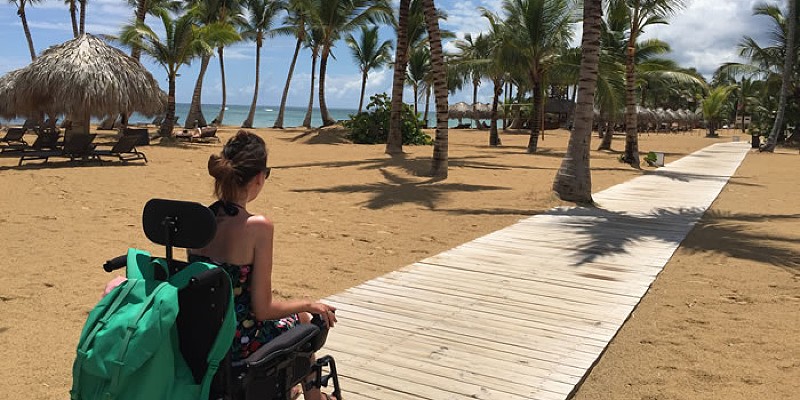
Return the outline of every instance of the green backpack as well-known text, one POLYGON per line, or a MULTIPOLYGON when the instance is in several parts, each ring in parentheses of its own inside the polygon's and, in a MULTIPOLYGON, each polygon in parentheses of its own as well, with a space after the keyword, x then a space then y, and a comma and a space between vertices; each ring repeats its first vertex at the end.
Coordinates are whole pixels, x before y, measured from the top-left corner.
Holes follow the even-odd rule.
POLYGON ((224 322, 207 357, 208 368, 201 382, 197 385, 189 367, 180 352, 176 320, 179 310, 178 291, 187 285, 190 279, 197 274, 216 267, 212 264, 198 262, 192 263, 165 281, 155 280, 154 275, 157 268, 167 270, 164 259, 153 259, 144 251, 129 249, 126 273, 128 279, 103 298, 90 313, 81 334, 73 367, 73 385, 70 394, 72 400, 116 399, 120 400, 157 399, 184 400, 208 399, 211 383, 220 363, 230 348, 235 332, 235 317, 230 297, 224 322))

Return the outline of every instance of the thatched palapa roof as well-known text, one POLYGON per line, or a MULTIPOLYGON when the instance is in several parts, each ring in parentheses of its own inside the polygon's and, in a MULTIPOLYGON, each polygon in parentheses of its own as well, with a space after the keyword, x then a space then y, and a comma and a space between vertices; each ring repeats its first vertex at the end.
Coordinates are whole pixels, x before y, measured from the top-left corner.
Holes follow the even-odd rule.
POLYGON ((19 69, 10 72, 0 77, 0 117, 9 118, 14 118, 14 99, 15 101, 14 85, 19 74, 23 70, 19 69))
POLYGON ((166 95, 151 74, 137 61, 93 35, 85 34, 74 39, 48 49, 27 67, 6 75, 16 74, 8 79, 14 81, 8 91, 0 91, 0 97, 13 103, 0 110, 7 115, 39 116, 43 113, 83 117, 93 116, 100 117, 126 112, 139 112, 146 115, 160 114, 165 109, 166 95))

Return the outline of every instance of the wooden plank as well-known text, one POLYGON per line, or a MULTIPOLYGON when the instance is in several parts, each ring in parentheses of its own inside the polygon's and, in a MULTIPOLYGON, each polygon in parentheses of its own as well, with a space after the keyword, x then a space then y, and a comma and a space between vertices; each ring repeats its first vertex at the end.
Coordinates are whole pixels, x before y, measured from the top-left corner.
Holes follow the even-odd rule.
POLYGON ((371 292, 348 292, 346 298, 351 301, 369 304, 371 308, 385 309, 405 312, 404 315, 416 316, 419 309, 425 309, 426 314, 433 316, 428 321, 435 321, 445 316, 458 314, 462 318, 467 320, 472 319, 479 321, 492 321, 492 325, 503 326, 514 326, 520 329, 540 330, 544 332, 552 332, 557 334, 582 337, 607 342, 615 332, 609 329, 598 329, 597 324, 591 321, 570 320, 554 317, 533 315, 526 311, 509 312, 508 309, 501 309, 478 303, 470 304, 468 310, 463 308, 464 304, 457 301, 439 301, 433 302, 420 299, 396 296, 371 296, 371 292))
POLYGON ((353 310, 353 304, 344 303, 348 299, 337 299, 334 305, 343 310, 342 318, 356 319, 368 322, 375 319, 370 313, 363 312, 364 309, 389 313, 395 318, 403 317, 414 322, 405 324, 403 328, 418 332, 424 332, 428 335, 443 338, 459 337, 475 341, 492 342, 501 342, 513 345, 519 345, 529 343, 535 343, 540 346, 546 346, 549 351, 572 351, 582 348, 591 353, 598 349, 604 348, 606 343, 595 338, 589 338, 577 335, 571 335, 552 330, 538 329, 517 330, 518 326, 494 326, 478 320, 468 315, 463 318, 451 318, 435 320, 422 320, 422 314, 399 310, 373 303, 363 304, 361 312, 345 313, 353 310))
MULTIPOLYGON (((506 340, 501 336, 492 340, 484 340, 448 330, 446 326, 429 324, 419 325, 414 325, 414 320, 396 314, 343 303, 334 303, 340 306, 346 319, 352 321, 352 325, 373 333, 363 337, 357 336, 350 338, 333 334, 338 340, 342 340, 353 346, 363 346, 365 341, 380 338, 378 346, 387 348, 414 336, 421 337, 442 345, 462 346, 466 349, 470 349, 482 354, 495 354, 502 359, 506 359, 513 355, 523 357, 533 365, 544 367, 549 367, 548 363, 557 362, 579 368, 585 368, 594 360, 593 356, 582 349, 578 343, 574 344, 575 352, 568 354, 549 347, 543 347, 534 342, 517 343, 506 340)), ((382 350, 375 354, 380 354, 382 350)))

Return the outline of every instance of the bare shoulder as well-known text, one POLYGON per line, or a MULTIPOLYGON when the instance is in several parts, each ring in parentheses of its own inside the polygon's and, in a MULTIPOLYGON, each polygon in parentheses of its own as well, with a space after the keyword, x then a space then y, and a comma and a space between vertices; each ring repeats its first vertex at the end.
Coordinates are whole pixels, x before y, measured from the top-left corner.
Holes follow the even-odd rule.
POLYGON ((252 215, 247 219, 246 224, 246 229, 254 234, 258 236, 265 235, 271 235, 274 230, 274 226, 272 220, 265 216, 261 215, 252 215))

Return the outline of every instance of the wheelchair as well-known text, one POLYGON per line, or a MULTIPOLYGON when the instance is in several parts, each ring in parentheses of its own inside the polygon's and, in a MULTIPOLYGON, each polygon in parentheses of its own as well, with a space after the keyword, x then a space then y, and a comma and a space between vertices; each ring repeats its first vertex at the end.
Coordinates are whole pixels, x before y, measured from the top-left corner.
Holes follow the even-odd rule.
MULTIPOLYGON (((293 387, 303 383, 304 388, 334 386, 331 395, 342 400, 335 360, 329 355, 318 358, 312 363, 311 356, 325 344, 328 330, 321 318, 315 314, 311 324, 299 324, 258 349, 246 359, 233 364, 229 353, 224 359, 213 379, 210 394, 210 400, 290 400, 293 387)), ((229 304, 231 286, 228 274, 220 267, 196 274, 178 294, 180 310, 176 320, 180 351, 197 384, 202 380, 208 368, 206 357, 223 323, 229 304)), ((145 205, 142 218, 144 233, 150 241, 166 247, 165 260, 170 276, 189 264, 173 258, 173 248, 201 248, 212 240, 216 231, 215 215, 208 208, 198 203, 163 199, 152 199, 145 205)), ((109 272, 125 267, 129 256, 125 255, 107 261, 102 268, 109 272)), ((165 280, 168 272, 155 270, 156 279, 165 280)))

